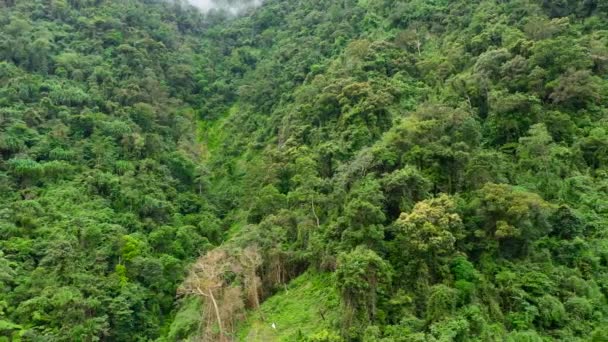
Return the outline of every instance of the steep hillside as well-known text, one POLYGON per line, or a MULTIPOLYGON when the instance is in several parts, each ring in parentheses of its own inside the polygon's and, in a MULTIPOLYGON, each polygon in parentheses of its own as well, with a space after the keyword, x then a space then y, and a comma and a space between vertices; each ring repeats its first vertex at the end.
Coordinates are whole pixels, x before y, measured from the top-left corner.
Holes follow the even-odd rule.
POLYGON ((221 228, 213 205, 201 195, 206 186, 194 129, 200 92, 194 78, 200 45, 194 37, 202 30, 202 16, 193 11, 155 1, 24 1, 0 1, 0 341, 142 341, 158 338, 174 308, 175 293, 189 262, 222 238, 221 228))
POLYGON ((235 16, 215 10, 204 15, 181 1, 141 0, 9 0, 0 4, 0 340, 13 341, 546 341, 608 341, 608 31, 608 5, 602 1, 536 0, 268 0, 235 16))
POLYGON ((506 1, 270 1, 243 18, 214 28, 204 39, 210 61, 204 74, 207 97, 203 102, 201 138, 210 151, 208 160, 213 197, 226 226, 232 227, 229 242, 197 262, 179 292, 203 299, 203 326, 191 326, 193 336, 209 340, 249 339, 262 334, 270 340, 460 341, 477 340, 602 340, 606 338, 608 280, 606 255, 608 118, 605 104, 608 70, 607 6, 600 2, 506 1), (308 269, 309 274, 332 272, 333 289, 339 293, 341 306, 323 308, 312 318, 286 310, 305 310, 311 298, 292 298, 283 287, 308 269), (340 320, 308 329, 328 311, 340 320), (271 330, 272 316, 290 323, 271 330), (259 300, 269 300, 258 311, 259 300))

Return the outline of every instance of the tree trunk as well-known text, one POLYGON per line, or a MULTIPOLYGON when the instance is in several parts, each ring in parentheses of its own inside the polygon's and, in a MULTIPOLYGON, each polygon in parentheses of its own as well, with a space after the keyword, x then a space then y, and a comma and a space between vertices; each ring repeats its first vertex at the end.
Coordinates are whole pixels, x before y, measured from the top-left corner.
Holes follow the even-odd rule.
POLYGON ((316 222, 317 228, 320 228, 320 222, 319 217, 318 217, 315 209, 314 198, 313 196, 311 199, 312 212, 315 218, 316 222))
POLYGON ((220 337, 220 341, 225 341, 225 338, 222 325, 222 322, 218 306, 211 289, 208 289, 208 294, 212 301, 214 307, 217 320, 218 324, 220 337))

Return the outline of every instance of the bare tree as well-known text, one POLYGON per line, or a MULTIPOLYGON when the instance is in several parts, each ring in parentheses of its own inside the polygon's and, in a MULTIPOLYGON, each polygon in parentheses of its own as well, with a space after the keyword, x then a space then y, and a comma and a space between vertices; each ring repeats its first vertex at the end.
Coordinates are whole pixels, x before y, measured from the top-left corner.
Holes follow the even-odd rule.
POLYGON ((260 299, 259 301, 261 280, 257 274, 257 270, 262 264, 262 258, 257 247, 258 246, 250 246, 243 250, 240 256, 240 261, 244 271, 244 283, 247 296, 250 303, 253 308, 257 309, 260 304, 260 299))
MULTIPOLYGON (((223 342, 228 340, 225 334, 220 309, 217 298, 222 296, 223 288, 225 284, 224 275, 229 265, 229 258, 225 251, 221 249, 215 249, 199 259, 192 267, 187 278, 179 289, 179 294, 200 296, 209 300, 212 305, 219 331, 219 341, 223 342)), ((206 327, 209 329, 210 325, 206 327)))
POLYGON ((205 323, 201 330, 201 340, 206 341, 215 341, 226 342, 232 340, 231 336, 238 321, 243 318, 245 309, 244 297, 246 297, 250 306, 257 309, 260 304, 261 280, 256 273, 262 264, 263 260, 256 245, 243 249, 237 248, 228 250, 225 246, 218 248, 199 258, 196 263, 192 265, 188 276, 179 289, 178 294, 198 296, 204 300, 203 313, 205 323), (219 331, 214 330, 216 325, 219 331), (239 279, 243 281, 234 281, 239 279))

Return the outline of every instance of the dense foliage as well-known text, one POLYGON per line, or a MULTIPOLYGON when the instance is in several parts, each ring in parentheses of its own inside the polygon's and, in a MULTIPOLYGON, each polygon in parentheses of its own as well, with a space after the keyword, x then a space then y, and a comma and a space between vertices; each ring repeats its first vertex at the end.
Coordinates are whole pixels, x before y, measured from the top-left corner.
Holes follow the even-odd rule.
POLYGON ((217 12, 204 16, 182 4, 157 1, 16 0, 0 2, 0 191, 0 340, 208 340, 253 339, 256 335, 238 329, 272 312, 262 302, 302 309, 302 329, 292 326, 263 332, 263 339, 314 341, 603 341, 608 339, 608 130, 608 6, 604 1, 497 0, 270 0, 230 21, 217 12))
MULTIPOLYGON (((319 333, 282 335, 279 327, 275 337, 286 340, 429 341, 479 341, 605 340, 608 323, 608 257, 606 229, 608 224, 608 110, 603 100, 608 92, 608 7, 602 1, 321 1, 269 1, 252 14, 208 31, 204 40, 213 50, 204 76, 203 139, 210 153, 208 158, 214 201, 234 235, 231 246, 257 245, 264 261, 259 271, 262 283, 261 297, 269 296, 305 270, 334 273, 334 285, 342 303, 338 320, 328 323, 318 314, 319 333)), ((224 287, 242 287, 239 281, 225 282, 224 287)), ((208 330, 202 337, 222 339, 208 330)))
POLYGON ((0 2, 0 334, 0 340, 44 341, 147 340, 159 337, 174 307, 176 288, 185 275, 186 264, 221 238, 220 224, 213 206, 200 195, 206 186, 194 129, 197 87, 194 81, 197 42, 192 39, 194 23, 200 22, 194 12, 181 12, 179 7, 151 1, 26 1, 0 2))

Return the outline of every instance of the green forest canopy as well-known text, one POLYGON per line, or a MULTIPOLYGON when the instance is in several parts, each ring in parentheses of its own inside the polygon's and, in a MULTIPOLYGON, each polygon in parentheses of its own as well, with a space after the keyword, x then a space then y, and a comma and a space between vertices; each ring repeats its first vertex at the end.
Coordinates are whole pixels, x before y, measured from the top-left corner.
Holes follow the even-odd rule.
POLYGON ((608 341, 608 69, 608 4, 598 0, 343 0, 271 0, 236 17, 219 10, 203 14, 182 1, 140 0, 0 0, 0 293, 0 341, 227 341, 231 340, 338 341, 608 341), (276 320, 293 326, 262 330, 276 320))

